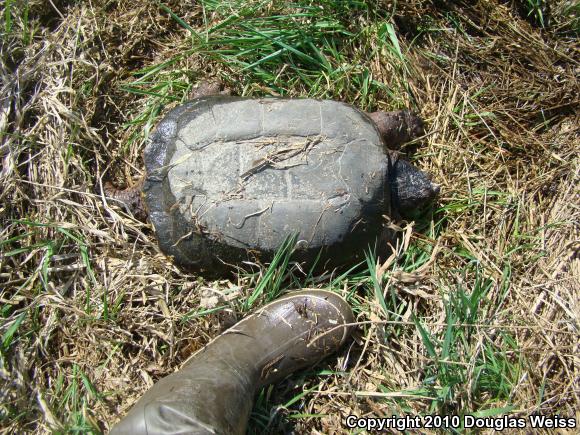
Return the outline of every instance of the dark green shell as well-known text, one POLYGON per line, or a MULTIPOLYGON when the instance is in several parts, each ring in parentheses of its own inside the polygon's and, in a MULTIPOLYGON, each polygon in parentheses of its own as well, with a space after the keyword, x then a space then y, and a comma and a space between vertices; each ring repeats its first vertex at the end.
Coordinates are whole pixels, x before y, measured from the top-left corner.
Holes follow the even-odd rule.
POLYGON ((388 186, 389 158, 384 144, 375 126, 364 113, 345 103, 304 99, 247 99, 221 96, 198 99, 174 109, 160 123, 145 151, 146 179, 144 190, 146 203, 162 250, 183 265, 214 269, 224 263, 238 263, 248 258, 247 252, 252 251, 269 258, 289 234, 298 234, 298 259, 313 260, 322 248, 322 260, 333 258, 333 264, 360 258, 363 251, 381 232, 381 216, 390 210, 390 194, 388 186))

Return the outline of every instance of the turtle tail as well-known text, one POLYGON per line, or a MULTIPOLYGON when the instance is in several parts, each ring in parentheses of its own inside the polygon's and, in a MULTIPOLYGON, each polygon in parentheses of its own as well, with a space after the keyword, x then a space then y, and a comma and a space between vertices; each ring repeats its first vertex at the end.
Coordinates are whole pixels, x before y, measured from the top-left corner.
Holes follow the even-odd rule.
POLYGON ((137 219, 143 222, 147 220, 148 215, 142 195, 142 189, 144 181, 142 178, 135 186, 124 189, 119 189, 109 182, 105 182, 103 188, 103 193, 107 198, 108 200, 112 200, 129 212, 137 219))

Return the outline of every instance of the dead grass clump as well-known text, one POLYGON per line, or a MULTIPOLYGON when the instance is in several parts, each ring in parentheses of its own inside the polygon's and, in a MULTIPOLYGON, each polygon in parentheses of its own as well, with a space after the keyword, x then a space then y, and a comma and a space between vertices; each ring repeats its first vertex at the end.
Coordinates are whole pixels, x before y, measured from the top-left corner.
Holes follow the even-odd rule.
POLYGON ((103 431, 110 427, 154 381, 178 368, 180 363, 250 308, 286 288, 304 286, 330 288, 348 297, 361 324, 354 341, 338 357, 259 393, 251 426, 253 432, 293 429, 298 433, 342 433, 346 415, 449 414, 484 412, 526 416, 534 412, 575 416, 579 408, 578 361, 579 270, 578 57, 574 10, 561 1, 522 18, 519 2, 376 2, 301 1, 297 10, 282 2, 228 1, 168 2, 164 8, 145 0, 130 2, 41 2, 12 3, 2 12, 0 119, 0 316, 0 424, 5 432, 103 431), (122 188, 141 174, 141 154, 148 132, 164 112, 187 96, 200 78, 221 76, 237 93, 332 97, 374 109, 410 106, 419 110, 428 123, 427 135, 411 157, 443 187, 437 206, 412 224, 399 223, 404 239, 393 258, 341 277, 336 273, 306 279, 297 268, 260 268, 220 281, 210 281, 177 269, 158 251, 151 225, 139 222, 97 193, 95 186, 110 179, 122 188), (291 48, 271 42, 274 35, 291 48))

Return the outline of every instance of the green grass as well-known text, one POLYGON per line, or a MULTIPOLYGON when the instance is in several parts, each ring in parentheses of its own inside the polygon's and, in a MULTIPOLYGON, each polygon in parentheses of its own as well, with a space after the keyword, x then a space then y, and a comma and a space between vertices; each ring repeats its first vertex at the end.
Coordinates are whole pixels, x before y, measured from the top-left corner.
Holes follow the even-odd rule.
MULTIPOLYGON (((53 268, 59 266, 58 255, 74 253, 89 279, 86 286, 87 294, 85 308, 88 322, 97 318, 108 320, 108 310, 105 298, 99 314, 95 313, 95 307, 90 305, 91 293, 97 283, 92 266, 87 242, 81 232, 56 224, 39 222, 28 220, 18 220, 10 224, 21 228, 18 235, 0 241, 0 255, 7 258, 24 254, 31 258, 36 258, 37 267, 14 293, 13 298, 19 297, 20 293, 24 293, 31 287, 39 300, 54 291, 54 284, 58 285, 53 268), (47 232, 51 234, 51 238, 41 237, 47 232)), ((73 365, 72 372, 67 375, 61 371, 56 381, 53 392, 42 394, 52 409, 68 418, 60 423, 64 425, 57 433, 101 433, 95 423, 86 417, 92 413, 92 401, 102 399, 92 383, 77 365, 73 365)), ((25 348, 34 341, 43 327, 42 303, 28 305, 25 309, 19 309, 15 304, 2 304, 2 317, 6 319, 20 312, 12 322, 3 325, 5 329, 2 335, 0 354, 2 361, 9 361, 12 357, 16 346, 25 348)), ((13 419, 23 418, 27 414, 11 415, 13 419)), ((42 340, 49 340, 49 337, 42 337, 42 340)))
MULTIPOLYGON (((273 385, 264 388, 258 393, 253 410, 251 414, 247 432, 249 434, 262 434, 279 433, 284 431, 290 429, 292 419, 304 419, 319 418, 323 416, 322 414, 305 414, 296 410, 292 410, 292 406, 296 405, 313 391, 321 387, 321 383, 308 388, 305 388, 301 391, 288 394, 291 397, 283 403, 277 403, 273 398, 275 389, 273 385), (287 420, 291 421, 289 425, 287 420)), ((302 380, 301 384, 306 384, 306 380, 302 380)))
MULTIPOLYGON (((85 309, 87 313, 92 313, 90 303, 92 287, 97 284, 90 258, 88 244, 81 233, 61 225, 24 220, 20 221, 14 221, 15 224, 25 228, 23 233, 0 242, 0 253, 6 257, 10 257, 26 253, 40 258, 36 271, 29 279, 39 278, 37 282, 37 292, 48 291, 47 284, 53 280, 49 276, 51 266, 56 266, 55 256, 65 252, 69 254, 76 251, 80 263, 84 268, 89 279, 89 282, 86 287, 87 296, 85 309), (38 229, 46 229, 52 232, 53 238, 40 240, 30 244, 25 243, 27 239, 31 240, 40 235, 38 229)), ((101 316, 106 320, 108 316, 108 301, 104 298, 101 316)), ((28 285, 28 279, 21 288, 28 285)))
POLYGON ((429 357, 429 361, 423 368, 425 375, 422 388, 416 391, 417 394, 427 392, 429 396, 434 397, 429 407, 429 413, 443 415, 487 414, 492 415, 509 412, 514 407, 507 407, 503 404, 510 401, 511 394, 521 374, 525 360, 519 350, 517 340, 507 332, 501 330, 496 338, 491 338, 488 332, 494 323, 496 307, 490 307, 487 297, 494 281, 486 277, 476 263, 465 268, 464 275, 475 274, 475 280, 471 289, 467 289, 461 284, 447 293, 445 307, 445 328, 439 331, 430 330, 419 317, 412 316, 429 357), (481 328, 485 331, 482 341, 481 328))
POLYGON ((60 372, 56 380, 55 396, 52 402, 53 407, 62 414, 67 415, 67 421, 62 422, 63 427, 55 432, 59 433, 84 433, 99 434, 101 431, 96 424, 92 411, 94 405, 94 401, 101 401, 102 397, 87 376, 77 365, 73 365, 69 374, 60 372))
POLYGON ((364 109, 373 109, 381 96, 386 96, 393 107, 403 107, 405 97, 413 99, 406 77, 412 73, 393 26, 384 12, 375 9, 367 2, 334 0, 290 2, 280 1, 252 1, 238 0, 229 2, 204 0, 201 4, 204 10, 205 23, 203 31, 197 30, 175 14, 167 5, 161 4, 160 8, 191 34, 191 45, 172 58, 132 73, 135 78, 122 87, 127 92, 148 97, 141 110, 127 126, 133 131, 128 143, 143 143, 164 105, 185 100, 194 83, 203 78, 203 73, 180 68, 182 60, 194 55, 199 56, 220 70, 218 78, 233 88, 236 93, 249 96, 261 95, 304 96, 315 98, 343 99, 364 109), (375 79, 370 66, 378 59, 391 64, 397 72, 389 83, 375 79), (354 16, 364 24, 355 27, 351 24, 354 16))
MULTIPOLYGON (((20 3, 13 0, 5 0, 3 6, 0 10, 2 16, 0 30, 0 36, 7 42, 15 42, 17 41, 25 47, 30 44, 35 34, 36 28, 36 24, 31 23, 30 16, 30 9, 28 1, 20 3)), ((10 54, 18 59, 22 54, 21 50, 17 49, 15 53, 10 54)), ((14 47, 18 46, 15 43, 14 47)))
POLYGON ((524 8, 527 12, 527 16, 535 22, 539 24, 542 28, 546 28, 545 16, 544 18, 544 13, 546 6, 546 0, 526 0, 522 2, 524 8))
POLYGON ((289 281, 287 273, 289 264, 297 239, 297 234, 289 235, 278 249, 271 262, 260 277, 254 289, 246 300, 242 303, 242 310, 247 311, 253 307, 259 298, 265 303, 269 302, 277 298, 284 290, 282 284, 289 281))

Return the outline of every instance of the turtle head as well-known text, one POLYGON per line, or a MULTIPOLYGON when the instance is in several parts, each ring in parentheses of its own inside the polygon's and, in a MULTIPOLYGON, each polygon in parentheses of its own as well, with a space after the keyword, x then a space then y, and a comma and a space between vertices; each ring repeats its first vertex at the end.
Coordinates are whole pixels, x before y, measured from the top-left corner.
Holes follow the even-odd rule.
POLYGON ((400 159, 396 158, 392 158, 391 193, 394 207, 401 215, 405 216, 424 205, 430 202, 438 195, 440 188, 437 184, 432 183, 428 175, 415 167, 407 161, 400 159))

